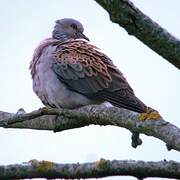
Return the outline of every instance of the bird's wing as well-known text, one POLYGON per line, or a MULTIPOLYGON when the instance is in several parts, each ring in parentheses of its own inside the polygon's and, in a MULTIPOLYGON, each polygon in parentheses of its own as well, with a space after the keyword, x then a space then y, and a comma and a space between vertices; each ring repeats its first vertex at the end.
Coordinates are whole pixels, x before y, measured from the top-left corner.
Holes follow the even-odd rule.
POLYGON ((123 75, 106 55, 102 53, 99 49, 85 41, 81 40, 72 40, 64 42, 58 45, 56 50, 53 54, 53 63, 52 68, 57 75, 60 80, 68 86, 68 88, 72 90, 94 99, 102 101, 107 101, 111 103, 116 106, 121 107, 138 112, 144 112, 146 107, 139 99, 135 96, 133 91, 126 80, 123 75))

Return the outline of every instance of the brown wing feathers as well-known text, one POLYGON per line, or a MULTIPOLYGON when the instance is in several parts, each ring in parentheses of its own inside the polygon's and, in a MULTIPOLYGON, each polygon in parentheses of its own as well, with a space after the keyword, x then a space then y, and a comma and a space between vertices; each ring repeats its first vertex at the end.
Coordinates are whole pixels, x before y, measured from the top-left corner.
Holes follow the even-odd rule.
POLYGON ((57 50, 54 54, 54 60, 53 69, 57 75, 59 79, 65 83, 69 88, 91 98, 97 99, 101 101, 107 101, 118 107, 123 107, 127 109, 139 112, 144 112, 146 107, 134 94, 132 89, 120 71, 115 67, 110 59, 105 55, 99 51, 96 47, 91 45, 84 41, 80 40, 71 40, 65 42, 58 45, 57 50))

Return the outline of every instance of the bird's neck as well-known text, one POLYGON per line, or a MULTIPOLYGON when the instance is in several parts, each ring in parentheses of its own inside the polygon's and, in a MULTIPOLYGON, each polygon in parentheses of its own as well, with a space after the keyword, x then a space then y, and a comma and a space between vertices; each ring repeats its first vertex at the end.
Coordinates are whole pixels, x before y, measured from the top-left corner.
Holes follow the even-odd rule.
POLYGON ((67 40, 70 39, 66 34, 62 33, 61 33, 58 31, 54 30, 52 33, 52 37, 55 39, 62 41, 62 42, 67 40))

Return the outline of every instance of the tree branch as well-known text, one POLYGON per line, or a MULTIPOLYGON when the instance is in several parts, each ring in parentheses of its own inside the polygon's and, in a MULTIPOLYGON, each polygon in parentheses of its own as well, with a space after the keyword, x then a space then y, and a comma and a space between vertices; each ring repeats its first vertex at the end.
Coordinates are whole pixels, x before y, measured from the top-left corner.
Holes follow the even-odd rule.
POLYGON ((86 106, 75 110, 61 109, 52 108, 54 109, 42 108, 38 110, 34 111, 30 113, 20 114, 13 114, 0 111, 0 127, 11 128, 25 128, 47 130, 52 130, 55 132, 57 132, 69 129, 78 128, 86 126, 93 124, 98 125, 111 125, 125 128, 131 131, 133 134, 132 140, 137 141, 132 143, 134 148, 142 143, 139 137, 139 133, 146 134, 146 135, 155 137, 163 141, 167 144, 168 150, 172 149, 180 151, 180 129, 172 124, 162 119, 156 120, 152 120, 140 121, 138 118, 139 114, 125 109, 121 109, 116 107, 107 107, 102 106, 95 105, 91 106, 86 106))
POLYGON ((154 51, 171 63, 179 69, 180 69, 180 41, 169 33, 155 22, 147 16, 144 14, 137 8, 134 5, 130 0, 94 0, 103 7, 109 13, 111 21, 116 23, 123 27, 128 33, 128 34, 133 35, 141 41, 148 46, 154 51))
POLYGON ((47 161, 42 161, 32 160, 27 163, 18 164, 12 165, 0 166, 0 179, 7 179, 42 178, 68 178, 66 179, 73 178, 95 178, 111 176, 124 175, 133 176, 139 178, 154 177, 171 178, 175 178, 180 179, 180 163, 173 161, 146 162, 142 161, 135 161, 131 160, 129 161, 125 160, 120 161, 116 160, 111 161, 103 159, 94 163, 90 163, 78 164, 80 163, 72 164, 60 164, 47 161))

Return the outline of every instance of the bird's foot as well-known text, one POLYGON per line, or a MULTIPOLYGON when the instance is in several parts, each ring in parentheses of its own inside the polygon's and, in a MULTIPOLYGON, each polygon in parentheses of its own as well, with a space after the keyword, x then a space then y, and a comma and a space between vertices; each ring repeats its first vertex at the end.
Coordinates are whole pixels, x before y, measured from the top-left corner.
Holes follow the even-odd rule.
POLYGON ((51 108, 46 106, 39 109, 41 112, 48 112, 51 108))
POLYGON ((151 120, 158 120, 160 117, 161 119, 161 117, 158 111, 155 110, 149 107, 148 106, 145 113, 141 113, 138 118, 140 121, 151 120))

